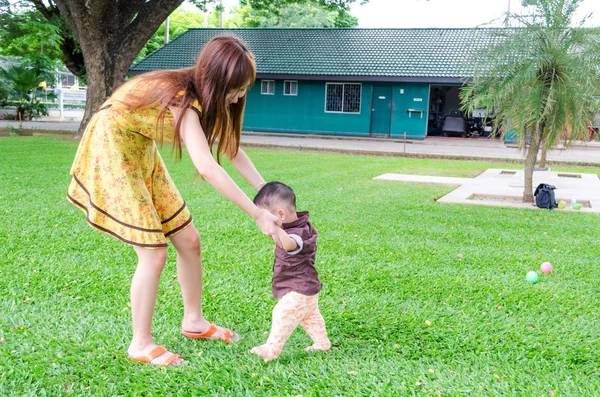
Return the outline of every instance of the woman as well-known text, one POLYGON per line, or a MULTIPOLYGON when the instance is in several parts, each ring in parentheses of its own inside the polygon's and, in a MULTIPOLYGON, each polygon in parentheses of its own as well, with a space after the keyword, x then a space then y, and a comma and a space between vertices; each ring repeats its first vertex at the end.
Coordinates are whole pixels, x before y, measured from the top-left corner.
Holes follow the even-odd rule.
POLYGON ((257 191, 264 184, 264 180, 239 145, 246 92, 255 81, 256 69, 252 55, 242 41, 232 36, 217 36, 207 43, 193 68, 152 72, 136 77, 119 88, 92 117, 81 140, 71 171, 73 178, 68 191, 69 200, 84 211, 90 225, 133 246, 138 257, 138 263, 131 285, 131 300, 133 337, 127 353, 132 360, 160 365, 177 365, 184 362, 180 356, 155 343, 151 335, 151 325, 160 277, 167 258, 167 237, 177 249, 177 273, 183 296, 184 312, 181 330, 186 337, 218 339, 227 342, 238 339, 237 335, 228 329, 214 325, 203 317, 201 302, 202 280, 200 237, 192 222, 192 216, 169 175, 154 142, 171 141, 179 157, 184 144, 198 173, 220 193, 253 218, 263 233, 279 243, 276 226, 281 222, 267 211, 258 209, 220 166, 220 154, 225 154, 235 167, 257 191), (217 145, 217 160, 212 155, 213 143, 217 145))

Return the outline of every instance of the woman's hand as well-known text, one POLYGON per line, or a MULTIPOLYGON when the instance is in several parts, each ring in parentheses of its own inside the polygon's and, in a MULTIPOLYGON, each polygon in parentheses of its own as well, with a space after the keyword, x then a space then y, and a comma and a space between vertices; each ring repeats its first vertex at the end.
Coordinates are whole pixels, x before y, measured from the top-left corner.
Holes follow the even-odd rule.
POLYGON ((273 240, 278 246, 282 246, 278 233, 278 226, 280 227, 282 223, 280 219, 272 214, 268 211, 264 209, 261 209, 257 217, 255 217, 255 221, 262 232, 264 234, 273 240))

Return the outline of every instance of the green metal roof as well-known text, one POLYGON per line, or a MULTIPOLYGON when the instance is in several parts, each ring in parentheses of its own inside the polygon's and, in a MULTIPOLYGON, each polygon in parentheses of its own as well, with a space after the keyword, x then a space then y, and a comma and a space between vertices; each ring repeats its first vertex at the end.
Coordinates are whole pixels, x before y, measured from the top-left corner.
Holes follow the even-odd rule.
POLYGON ((218 29, 191 29, 151 54, 130 69, 133 74, 152 70, 181 68, 193 65, 203 45, 212 37, 219 34, 233 34, 245 41, 255 56, 259 76, 296 76, 302 78, 320 78, 345 76, 349 78, 362 78, 378 80, 430 80, 449 81, 472 76, 474 64, 473 59, 479 51, 505 38, 509 30, 500 28, 448 29, 280 29, 276 28, 218 29))

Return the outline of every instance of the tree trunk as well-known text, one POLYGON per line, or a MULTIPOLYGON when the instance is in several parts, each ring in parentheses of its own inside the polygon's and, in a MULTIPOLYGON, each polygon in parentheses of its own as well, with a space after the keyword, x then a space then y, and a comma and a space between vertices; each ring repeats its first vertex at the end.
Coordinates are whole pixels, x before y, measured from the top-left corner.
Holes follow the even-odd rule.
POLYGON ((541 143, 541 156, 539 164, 540 169, 541 168, 545 168, 547 163, 547 150, 546 139, 544 138, 542 138, 541 143))
POLYGON ((544 168, 546 168, 547 164, 547 148, 544 146, 542 146, 541 151, 541 159, 540 157, 539 167, 544 168))
POLYGON ((86 107, 83 119, 76 137, 80 137, 93 114, 124 80, 135 57, 167 17, 181 4, 184 0, 128 0, 124 1, 106 0, 83 1, 79 0, 56 0, 56 4, 61 14, 69 24, 77 38, 84 58, 88 83, 86 107))
POLYGON ((88 82, 87 89, 85 113, 78 132, 75 137, 77 139, 81 137, 89 121, 97 109, 99 109, 107 97, 111 95, 113 91, 123 83, 132 61, 131 57, 124 56, 124 54, 116 54, 111 57, 106 57, 106 51, 99 50, 106 44, 98 42, 96 47, 99 51, 86 54, 86 66, 88 82))
POLYGON ((523 197, 523 202, 534 203, 533 188, 533 173, 537 159, 538 154, 540 146, 540 132, 536 130, 533 133, 526 157, 524 175, 525 173, 525 179, 523 197))

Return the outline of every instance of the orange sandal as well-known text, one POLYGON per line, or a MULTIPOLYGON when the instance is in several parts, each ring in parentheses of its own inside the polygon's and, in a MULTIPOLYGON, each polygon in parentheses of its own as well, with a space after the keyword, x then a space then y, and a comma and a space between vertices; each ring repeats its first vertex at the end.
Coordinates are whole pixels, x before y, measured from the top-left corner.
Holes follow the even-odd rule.
MULTIPOLYGON (((147 354, 148 355, 136 356, 128 355, 129 359, 138 362, 146 363, 150 363, 158 357, 168 351, 164 346, 158 346, 147 354)), ((178 354, 173 354, 160 366, 169 366, 172 362, 178 358, 182 357, 178 354)))
POLYGON ((189 338, 198 339, 209 339, 222 340, 228 344, 231 342, 233 333, 230 329, 224 328, 224 337, 220 338, 211 338, 211 336, 217 332, 217 328, 212 322, 208 330, 203 332, 195 332, 185 331, 182 327, 181 332, 184 336, 189 338))

